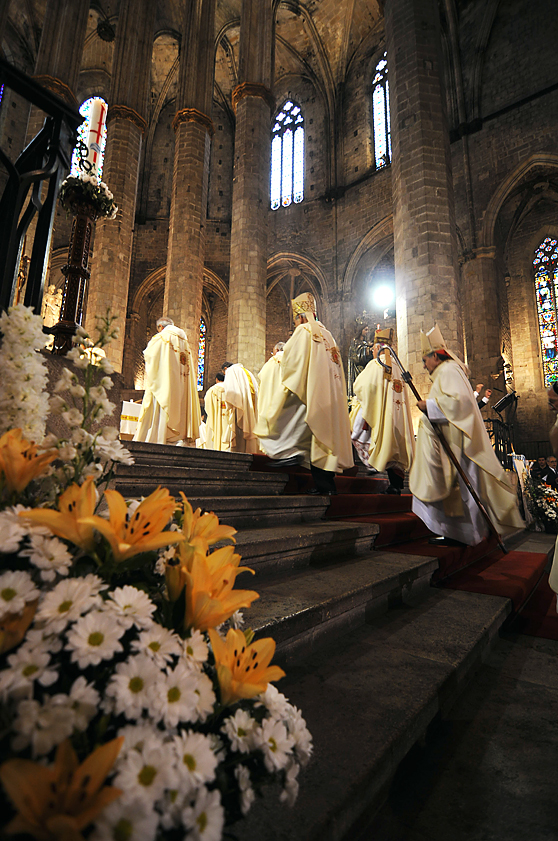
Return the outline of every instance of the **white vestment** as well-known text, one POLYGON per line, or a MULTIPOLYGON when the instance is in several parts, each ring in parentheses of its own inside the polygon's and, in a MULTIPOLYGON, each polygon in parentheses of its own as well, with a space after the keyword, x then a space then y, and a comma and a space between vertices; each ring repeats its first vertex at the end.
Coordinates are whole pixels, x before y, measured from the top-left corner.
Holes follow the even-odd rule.
POLYGON ((225 372, 224 389, 224 398, 229 407, 233 410, 233 435, 231 443, 231 450, 235 452, 256 453, 260 452, 258 440, 254 430, 257 422, 258 410, 258 384, 256 376, 238 363, 227 368, 225 372))
POLYGON ((199 427, 201 416, 194 364, 185 332, 174 325, 168 325, 153 337, 144 351, 145 367, 145 390, 137 429, 133 440, 163 444, 175 444, 180 441, 187 445, 193 446, 199 435, 199 427))
POLYGON ((404 471, 410 468, 414 449, 414 440, 408 391, 403 382, 401 370, 393 358, 385 358, 391 371, 386 370, 377 359, 372 359, 356 379, 353 386, 355 396, 360 403, 360 408, 354 420, 352 438, 358 452, 362 445, 368 444, 368 463, 378 471, 382 471, 389 467, 404 471))
POLYGON ((224 396, 225 390, 222 382, 218 382, 207 390, 204 402, 205 410, 207 415, 206 426, 206 437, 205 448, 220 451, 230 451, 234 430, 234 420, 233 411, 226 402, 224 396))
POLYGON ((295 455, 302 455, 306 466, 313 465, 327 471, 338 472, 353 466, 353 461, 344 377, 339 350, 332 336, 321 322, 299 324, 285 345, 280 367, 281 373, 280 380, 272 366, 274 360, 269 360, 262 370, 263 380, 273 383, 273 392, 260 408, 260 417, 257 429, 262 449, 273 458, 285 458, 295 455))
POLYGON ((431 376, 433 383, 427 402, 427 416, 422 414, 418 428, 415 457, 410 473, 409 484, 413 499, 413 510, 434 533, 472 545, 479 543, 489 532, 479 510, 451 462, 443 450, 433 425, 439 424, 452 450, 488 512, 492 522, 500 534, 525 527, 517 507, 517 497, 492 447, 469 382, 461 366, 453 360, 447 360, 437 365, 431 376))

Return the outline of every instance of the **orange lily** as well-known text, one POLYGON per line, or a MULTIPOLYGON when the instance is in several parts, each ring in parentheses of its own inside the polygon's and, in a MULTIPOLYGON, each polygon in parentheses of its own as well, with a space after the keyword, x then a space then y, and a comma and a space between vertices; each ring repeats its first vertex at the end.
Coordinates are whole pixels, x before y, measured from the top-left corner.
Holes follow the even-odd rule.
POLYGON ((60 497, 58 501, 58 510, 42 508, 35 509, 19 513, 24 518, 48 527, 52 533, 67 540, 86 551, 91 551, 95 545, 95 539, 93 526, 83 522, 83 518, 93 516, 96 504, 96 490, 93 478, 90 477, 80 486, 75 483, 68 487, 60 497))
POLYGON ((220 525, 218 517, 212 512, 201 513, 200 507, 194 511, 186 496, 181 492, 183 512, 183 522, 182 531, 186 540, 178 546, 178 554, 183 565, 190 567, 195 555, 207 553, 209 546, 225 539, 230 539, 235 542, 234 536, 237 530, 230 526, 220 525))
POLYGON ((58 450, 49 450, 39 455, 37 445, 23 438, 22 429, 10 429, 0 437, 0 472, 3 474, 8 491, 20 493, 26 488, 30 481, 44 472, 46 468, 58 455, 58 450))
POLYGON ((121 790, 103 784, 117 757, 123 742, 122 736, 98 748, 80 765, 69 740, 62 742, 57 749, 54 765, 47 767, 29 760, 16 758, 8 760, 0 766, 0 778, 7 793, 18 813, 5 829, 8 834, 26 833, 39 841, 82 841, 81 831, 87 827, 105 807, 121 795, 121 790))
POLYGON ((127 521, 128 509, 124 497, 116 490, 105 490, 105 495, 109 510, 109 520, 96 516, 88 516, 79 520, 80 524, 92 526, 104 536, 111 546, 115 561, 123 561, 138 554, 161 548, 184 540, 184 536, 181 532, 163 531, 175 509, 175 501, 166 488, 158 488, 143 501, 127 521))
POLYGON ((234 553, 233 547, 227 546, 217 550, 207 557, 201 556, 194 557, 190 571, 182 568, 186 586, 185 627, 204 631, 215 627, 228 619, 237 609, 249 607, 253 601, 260 597, 257 592, 249 590, 233 590, 237 575, 244 571, 254 571, 246 567, 239 567, 240 556, 234 553))
POLYGON ((7 614, 0 622, 0 654, 3 654, 13 648, 20 643, 32 622, 36 612, 38 604, 38 600, 27 603, 22 611, 17 614, 7 614))
POLYGON ((265 691, 269 682, 276 681, 285 676, 285 672, 278 666, 268 666, 275 652, 276 644, 272 638, 265 638, 248 645, 244 632, 239 630, 229 629, 225 641, 215 630, 209 629, 209 635, 215 659, 221 697, 221 703, 225 706, 232 704, 241 699, 248 699, 265 691))

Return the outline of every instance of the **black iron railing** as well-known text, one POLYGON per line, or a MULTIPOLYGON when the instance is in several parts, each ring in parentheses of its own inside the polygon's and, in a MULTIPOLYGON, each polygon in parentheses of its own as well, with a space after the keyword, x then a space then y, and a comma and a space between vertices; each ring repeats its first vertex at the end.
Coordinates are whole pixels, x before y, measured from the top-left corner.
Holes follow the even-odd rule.
POLYGON ((78 110, 70 106, 13 66, 0 58, 0 86, 10 89, 47 115, 43 127, 13 163, 0 146, 0 165, 7 169, 8 179, 0 200, 0 311, 6 310, 13 302, 21 259, 24 238, 32 221, 36 220, 31 257, 27 267, 24 304, 40 314, 49 254, 55 208, 60 185, 70 167, 72 151, 76 143, 76 132, 83 119, 78 110))

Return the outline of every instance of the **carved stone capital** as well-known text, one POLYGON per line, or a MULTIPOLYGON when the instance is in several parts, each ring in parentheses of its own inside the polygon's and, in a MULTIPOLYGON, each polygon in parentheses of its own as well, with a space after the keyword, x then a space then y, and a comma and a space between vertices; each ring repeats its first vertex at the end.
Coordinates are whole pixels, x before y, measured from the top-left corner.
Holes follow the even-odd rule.
POLYGON ((275 105, 275 99, 270 90, 265 85, 254 83, 245 82, 236 86, 232 92, 232 104, 233 110, 235 113, 239 101, 246 97, 261 97, 269 106, 272 112, 275 105))
POLYGON ((496 248, 493 246, 486 247, 481 247, 474 249, 474 254, 477 259, 490 259, 494 260, 496 256, 496 248))
POLYGON ((70 87, 55 77, 47 74, 33 76, 33 79, 49 91, 57 96, 71 106, 77 106, 77 100, 70 87))
POLYGON ((117 104, 109 106, 107 117, 107 123, 114 119, 128 120, 138 127, 138 128, 143 134, 147 127, 147 121, 135 110, 125 105, 119 105, 117 104))
POLYGON ((205 128, 211 138, 213 136, 215 131, 213 122, 210 117, 209 117, 195 108, 184 108, 176 113, 172 125, 175 132, 177 131, 180 124, 187 122, 194 122, 205 128))

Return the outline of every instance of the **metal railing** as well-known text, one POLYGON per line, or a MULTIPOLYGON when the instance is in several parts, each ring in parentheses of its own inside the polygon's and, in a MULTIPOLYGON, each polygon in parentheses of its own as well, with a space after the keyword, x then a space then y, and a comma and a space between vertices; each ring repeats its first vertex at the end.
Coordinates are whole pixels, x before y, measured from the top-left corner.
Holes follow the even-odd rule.
POLYGON ((0 58, 0 85, 4 85, 4 99, 9 89, 46 114, 45 124, 13 163, 0 146, 0 164, 8 172, 8 179, 0 200, 0 311, 6 310, 13 303, 25 236, 32 221, 36 220, 31 257, 28 265, 23 303, 40 315, 45 278, 47 270, 55 208, 60 185, 70 167, 72 153, 77 137, 77 128, 84 121, 77 108, 72 107, 4 60, 0 58))

